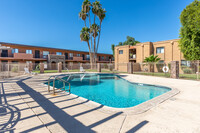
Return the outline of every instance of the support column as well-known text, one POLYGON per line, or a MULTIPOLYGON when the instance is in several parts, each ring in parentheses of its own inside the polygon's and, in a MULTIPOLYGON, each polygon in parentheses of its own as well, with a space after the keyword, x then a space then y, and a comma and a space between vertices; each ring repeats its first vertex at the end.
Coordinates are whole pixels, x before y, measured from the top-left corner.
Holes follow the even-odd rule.
POLYGON ((32 72, 33 68, 32 65, 33 67, 32 63, 29 63, 28 66, 29 72, 32 72))
POLYGON ((179 78, 179 61, 172 61, 171 64, 171 76, 169 77, 177 79, 179 78))
POLYGON ((133 63, 129 62, 127 65, 127 68, 128 74, 133 74, 133 63))
POLYGON ((62 62, 59 62, 58 65, 58 72, 61 73, 62 71, 62 62))
POLYGON ((99 63, 97 63, 97 71, 100 72, 101 72, 101 64, 99 63))
POLYGON ((44 73, 44 63, 40 63, 40 73, 44 73))

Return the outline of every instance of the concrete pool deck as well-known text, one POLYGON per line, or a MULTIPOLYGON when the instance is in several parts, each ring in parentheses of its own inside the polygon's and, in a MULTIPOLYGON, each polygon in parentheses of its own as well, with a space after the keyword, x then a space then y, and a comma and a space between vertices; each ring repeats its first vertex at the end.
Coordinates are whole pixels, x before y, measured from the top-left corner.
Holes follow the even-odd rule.
POLYGON ((23 76, 2 81, 0 85, 0 132, 6 131, 21 132, 98 132, 122 132, 120 133, 129 132, 140 132, 144 133, 149 132, 200 132, 200 81, 182 80, 138 75, 120 74, 126 79, 133 82, 160 85, 176 88, 180 91, 180 93, 169 99, 161 103, 156 105, 147 111, 139 114, 125 114, 121 112, 114 112, 106 113, 101 110, 102 106, 96 107, 87 106, 88 101, 80 101, 76 99, 76 97, 61 92, 56 95, 49 94, 46 87, 42 86, 42 83, 46 81, 50 75, 59 75, 54 73, 55 74, 41 74, 34 76, 23 76))

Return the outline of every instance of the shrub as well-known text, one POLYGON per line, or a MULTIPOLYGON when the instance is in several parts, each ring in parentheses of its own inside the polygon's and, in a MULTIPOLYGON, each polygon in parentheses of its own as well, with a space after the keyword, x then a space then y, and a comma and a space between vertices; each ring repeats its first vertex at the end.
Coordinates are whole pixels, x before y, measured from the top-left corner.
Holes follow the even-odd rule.
POLYGON ((192 74, 192 70, 187 68, 183 69, 184 74, 192 74))
POLYGON ((17 72, 18 70, 17 66, 13 66, 15 67, 12 67, 11 71, 13 72, 17 72))

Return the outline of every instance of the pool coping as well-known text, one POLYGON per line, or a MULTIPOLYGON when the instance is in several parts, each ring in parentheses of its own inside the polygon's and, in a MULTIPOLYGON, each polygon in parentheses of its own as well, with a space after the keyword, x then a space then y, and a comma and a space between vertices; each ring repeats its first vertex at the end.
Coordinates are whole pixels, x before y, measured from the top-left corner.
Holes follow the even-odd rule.
MULTIPOLYGON (((101 104, 94 101, 89 100, 80 96, 71 93, 70 95, 68 92, 61 91, 64 93, 73 98, 74 98, 74 100, 78 102, 82 102, 85 105, 90 107, 99 108, 98 110, 103 112, 111 114, 112 113, 123 112, 123 115, 135 115, 143 113, 160 104, 176 95, 181 92, 178 89, 171 86, 166 85, 168 86, 150 84, 146 83, 134 82, 124 78, 121 76, 119 76, 123 74, 115 73, 115 75, 117 75, 124 80, 125 80, 128 82, 136 84, 141 84, 157 86, 165 87, 171 89, 171 90, 159 96, 153 98, 149 100, 132 107, 124 108, 119 108, 111 107, 104 105, 101 104)), ((44 82, 40 84, 46 87, 49 85, 44 84, 44 82)), ((54 88, 50 86, 50 90, 52 90, 54 88)), ((112 74, 110 73, 100 73, 103 74, 112 74)), ((98 72, 97 74, 99 74, 98 72)))

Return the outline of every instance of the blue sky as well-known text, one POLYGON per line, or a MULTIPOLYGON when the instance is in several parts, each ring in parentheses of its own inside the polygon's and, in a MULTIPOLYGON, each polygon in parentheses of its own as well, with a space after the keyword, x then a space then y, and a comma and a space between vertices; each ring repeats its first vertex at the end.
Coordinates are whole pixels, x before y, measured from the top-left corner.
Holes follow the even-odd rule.
MULTIPOLYGON (((30 45, 43 46, 76 50, 89 51, 86 43, 80 41, 80 30, 84 25, 83 21, 79 19, 78 14, 80 11, 83 0, 0 0, 0 41, 30 45)), ((111 44, 117 44, 126 40, 126 36, 128 35, 133 37, 140 42, 169 40, 178 38, 179 36, 180 23, 179 18, 181 11, 194 0, 99 0, 107 12, 106 17, 102 25, 102 31, 100 43, 99 52, 104 53, 112 53, 111 48, 111 44)))

